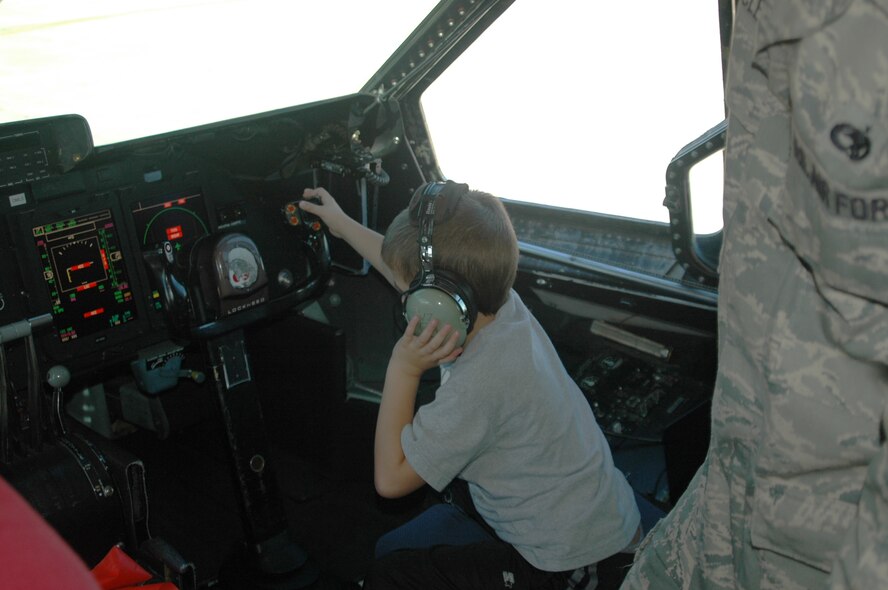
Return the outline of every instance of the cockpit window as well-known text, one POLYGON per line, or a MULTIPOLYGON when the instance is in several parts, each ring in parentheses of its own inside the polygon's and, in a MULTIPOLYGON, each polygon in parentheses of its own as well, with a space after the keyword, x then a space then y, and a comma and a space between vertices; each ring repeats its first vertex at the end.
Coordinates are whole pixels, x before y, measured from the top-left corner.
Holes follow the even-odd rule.
MULTIPOLYGON (((725 118, 717 2, 710 0, 686 0, 682 2, 560 2, 556 6, 544 0, 522 0, 515 3, 423 93, 422 103, 441 171, 446 177, 469 182, 475 187, 511 199, 638 219, 668 222, 668 213, 663 204, 666 166, 681 148, 725 118)), ((721 229, 721 166, 701 168, 694 185, 695 228, 699 234, 721 229)))
POLYGON ((437 2, 433 0, 377 0, 368 3, 349 0, 300 1, 281 0, 1 0, 0 11, 0 78, 4 94, 0 106, 0 123, 70 113, 82 114, 89 121, 97 146, 354 93, 393 52, 437 2))

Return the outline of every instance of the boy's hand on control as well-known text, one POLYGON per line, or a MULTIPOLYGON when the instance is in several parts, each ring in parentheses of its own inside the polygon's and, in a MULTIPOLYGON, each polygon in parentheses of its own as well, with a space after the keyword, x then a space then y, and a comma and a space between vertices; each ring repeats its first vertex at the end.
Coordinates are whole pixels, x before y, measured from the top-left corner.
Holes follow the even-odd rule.
POLYGON ((332 235, 336 237, 343 237, 343 230, 346 224, 350 219, 344 212, 329 192, 322 188, 306 188, 303 193, 303 200, 299 202, 299 207, 309 213, 315 215, 321 219, 327 227, 332 235))
POLYGON ((418 378, 427 370, 443 363, 453 362, 462 352, 462 348, 457 346, 459 335, 450 325, 446 325, 435 333, 439 323, 436 319, 431 321, 419 335, 414 335, 420 320, 418 316, 414 316, 408 324, 405 332, 396 344, 392 354, 391 362, 400 370, 409 375, 418 378))

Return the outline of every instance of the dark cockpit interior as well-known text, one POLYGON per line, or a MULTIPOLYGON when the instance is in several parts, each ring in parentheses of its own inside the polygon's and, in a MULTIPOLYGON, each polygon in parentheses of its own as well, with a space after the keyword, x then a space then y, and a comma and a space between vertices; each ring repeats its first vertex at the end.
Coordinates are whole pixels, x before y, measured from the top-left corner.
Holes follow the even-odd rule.
MULTIPOLYGON (((372 483, 372 441, 375 416, 389 352, 399 334, 397 296, 360 256, 297 205, 306 188, 327 188, 351 217, 382 232, 421 183, 442 177, 417 99, 425 83, 420 75, 399 93, 374 92, 375 81, 356 94, 108 145, 94 146, 89 121, 74 113, 0 124, 0 369, 0 474, 40 513, 91 568, 117 543, 179 588, 337 588, 361 580, 378 537, 434 500, 425 488, 399 501, 377 497, 372 483)), ((516 289, 550 335, 566 367, 583 391, 651 522, 671 507, 701 461, 708 442, 708 405, 715 365, 716 274, 702 272, 682 256, 681 208, 670 225, 526 204, 505 199, 522 248, 516 289)), ((478 3, 496 5, 467 21, 451 48, 470 42, 507 3, 478 3)), ((433 399, 438 376, 424 375, 418 404, 433 399)), ((454 49, 424 70, 433 74, 459 53, 454 49)), ((445 21, 455 4, 443 2, 438 16, 445 21)))

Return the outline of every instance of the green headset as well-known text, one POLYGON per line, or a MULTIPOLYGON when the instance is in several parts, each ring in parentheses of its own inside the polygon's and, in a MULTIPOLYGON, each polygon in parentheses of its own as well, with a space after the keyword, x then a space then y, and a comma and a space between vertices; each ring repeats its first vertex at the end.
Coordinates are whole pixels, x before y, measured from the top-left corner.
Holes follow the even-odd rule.
POLYGON ((412 220, 420 227, 418 236, 420 269, 401 298, 403 316, 408 321, 418 314, 420 323, 416 333, 420 333, 432 319, 438 319, 440 327, 448 325, 461 334, 457 345, 462 345, 473 326, 478 313, 472 288, 455 273, 433 268, 433 235, 438 199, 447 199, 442 211, 449 214, 468 191, 468 186, 449 181, 427 183, 417 189, 412 197, 409 210, 412 220))

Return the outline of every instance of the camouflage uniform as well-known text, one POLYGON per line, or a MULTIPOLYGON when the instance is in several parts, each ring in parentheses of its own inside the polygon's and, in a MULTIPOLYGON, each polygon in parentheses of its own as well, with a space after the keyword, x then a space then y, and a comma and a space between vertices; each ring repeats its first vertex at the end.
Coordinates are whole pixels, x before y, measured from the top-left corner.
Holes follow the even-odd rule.
POLYGON ((738 0, 727 91, 729 113, 719 318, 719 368, 713 401, 711 446, 705 462, 673 511, 647 536, 623 588, 805 588, 888 588, 888 452, 884 440, 888 386, 888 0, 738 0))

